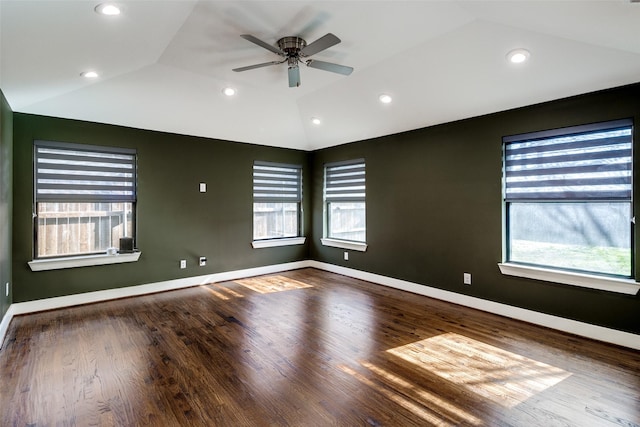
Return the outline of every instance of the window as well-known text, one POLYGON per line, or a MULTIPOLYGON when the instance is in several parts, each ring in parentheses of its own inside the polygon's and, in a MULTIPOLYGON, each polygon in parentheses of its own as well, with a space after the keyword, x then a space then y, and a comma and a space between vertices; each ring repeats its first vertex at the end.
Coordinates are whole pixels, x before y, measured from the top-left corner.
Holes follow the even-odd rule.
POLYGON ((34 141, 35 161, 35 258, 57 257, 103 253, 110 247, 118 247, 121 236, 135 238, 136 171, 136 150, 45 141, 34 141))
POLYGON ((326 221, 325 238, 364 243, 366 239, 365 168, 365 159, 335 163, 325 165, 325 180, 324 197, 326 221))
POLYGON ((506 261, 559 269, 626 277, 633 276, 632 235, 632 122, 628 120, 615 121, 508 137, 504 138, 504 163, 506 238, 506 261))
POLYGON ((300 236, 301 224, 302 180, 302 167, 298 165, 292 165, 255 161, 253 167, 253 240, 290 238, 300 236))

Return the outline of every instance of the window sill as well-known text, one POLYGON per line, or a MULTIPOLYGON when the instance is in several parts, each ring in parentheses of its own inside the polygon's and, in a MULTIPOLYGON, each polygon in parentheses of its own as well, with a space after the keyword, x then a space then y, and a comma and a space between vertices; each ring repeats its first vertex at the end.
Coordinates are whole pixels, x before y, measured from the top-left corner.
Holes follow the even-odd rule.
POLYGON ((365 252, 368 246, 366 243, 348 241, 328 238, 322 238, 321 241, 322 245, 326 246, 353 250, 358 251, 365 252))
POLYGON ((293 238, 281 238, 265 240, 252 241, 252 247, 255 249, 262 248, 283 246, 298 245, 304 244, 306 240, 306 237, 297 237, 293 238))
POLYGON ((499 263, 498 265, 502 274, 551 282, 564 284, 632 295, 636 295, 640 289, 640 283, 630 279, 620 279, 586 274, 576 273, 509 263, 499 263))
POLYGON ((133 262, 137 262, 142 252, 133 252, 124 254, 108 255, 104 254, 58 258, 34 260, 27 263, 32 271, 41 271, 61 269, 111 264, 133 262))

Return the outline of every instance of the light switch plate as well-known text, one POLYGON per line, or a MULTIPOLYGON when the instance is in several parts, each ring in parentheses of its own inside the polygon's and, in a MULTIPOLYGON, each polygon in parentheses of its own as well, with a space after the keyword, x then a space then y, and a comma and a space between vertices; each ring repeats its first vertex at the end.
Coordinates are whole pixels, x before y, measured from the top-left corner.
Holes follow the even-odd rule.
POLYGON ((201 193, 205 193, 206 191, 206 183, 202 182, 199 185, 199 190, 201 193))
POLYGON ((466 285, 471 285, 472 282, 471 275, 470 273, 463 273, 463 283, 466 285))

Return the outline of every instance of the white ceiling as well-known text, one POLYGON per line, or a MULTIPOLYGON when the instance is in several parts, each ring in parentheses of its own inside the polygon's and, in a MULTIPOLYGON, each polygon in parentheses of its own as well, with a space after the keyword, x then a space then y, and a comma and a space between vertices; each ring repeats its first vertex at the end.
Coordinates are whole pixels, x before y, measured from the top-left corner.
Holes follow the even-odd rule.
POLYGON ((93 11, 99 0, 54 1, 0 0, 0 86, 13 111, 76 119, 264 145, 310 150, 389 134, 640 81, 640 4, 624 0, 580 1, 308 1, 119 1, 124 13, 116 17, 101 16, 93 11), (231 68, 276 60, 280 57, 239 37, 248 33, 275 45, 280 36, 301 36, 309 43, 331 31, 343 41, 313 58, 355 67, 349 77, 302 66, 300 88, 288 88, 286 64, 236 73, 231 68), (518 65, 507 63, 505 53, 515 48, 527 48, 532 54, 529 63, 518 65), (96 69, 101 77, 90 82, 80 76, 81 71, 96 69), (239 91, 234 98, 225 97, 220 91, 229 84, 239 91), (389 93, 394 101, 386 106, 377 101, 379 93, 389 93), (320 126, 311 124, 312 116, 323 120, 320 126))

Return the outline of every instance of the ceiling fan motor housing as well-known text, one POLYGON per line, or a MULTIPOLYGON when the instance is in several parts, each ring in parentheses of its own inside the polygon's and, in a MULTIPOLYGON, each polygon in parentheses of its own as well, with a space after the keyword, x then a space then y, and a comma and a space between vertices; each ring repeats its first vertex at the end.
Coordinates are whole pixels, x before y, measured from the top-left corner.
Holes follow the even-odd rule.
POLYGON ((300 50, 304 48, 307 44, 305 40, 299 37, 292 36, 288 36, 282 38, 278 40, 278 46, 282 51, 286 53, 287 58, 289 59, 288 63, 291 67, 292 63, 291 58, 296 59, 295 64, 297 64, 297 59, 299 58, 299 54, 300 50))

